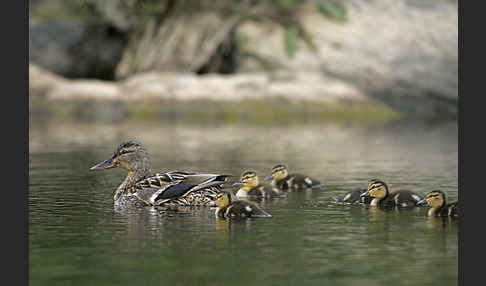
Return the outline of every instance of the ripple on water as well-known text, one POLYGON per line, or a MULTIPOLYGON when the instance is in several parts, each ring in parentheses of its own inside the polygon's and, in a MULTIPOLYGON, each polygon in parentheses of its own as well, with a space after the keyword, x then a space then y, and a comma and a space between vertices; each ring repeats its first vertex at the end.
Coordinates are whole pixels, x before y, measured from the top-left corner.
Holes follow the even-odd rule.
POLYGON ((306 126, 190 126, 160 123, 137 128, 127 123, 116 125, 63 124, 54 127, 31 131, 29 161, 29 247, 30 279, 33 284, 112 285, 144 283, 202 285, 256 285, 324 285, 375 285, 379 284, 410 285, 455 285, 457 280, 457 221, 434 219, 425 216, 426 209, 382 211, 359 205, 340 205, 332 202, 330 198, 357 187, 365 188, 369 179, 380 178, 389 183, 391 189, 407 188, 422 194, 434 188, 440 188, 452 199, 457 197, 457 126, 398 128, 324 125, 306 126), (290 169, 308 174, 325 182, 325 190, 290 194, 285 199, 263 202, 262 207, 274 216, 269 219, 253 219, 234 221, 216 219, 213 209, 200 209, 196 211, 165 212, 152 208, 122 212, 113 210, 112 194, 125 175, 120 169, 89 173, 87 168, 107 158, 121 140, 135 137, 147 145, 156 171, 186 169, 229 173, 239 176, 244 169, 253 168, 262 177, 268 175, 272 165, 284 162, 290 169))

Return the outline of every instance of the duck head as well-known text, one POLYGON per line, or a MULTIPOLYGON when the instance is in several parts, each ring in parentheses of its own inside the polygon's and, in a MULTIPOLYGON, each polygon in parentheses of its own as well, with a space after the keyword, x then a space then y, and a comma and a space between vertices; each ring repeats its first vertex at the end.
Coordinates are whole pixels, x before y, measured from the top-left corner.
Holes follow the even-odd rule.
POLYGON ((235 196, 230 192, 229 192, 224 191, 217 194, 216 197, 215 203, 219 209, 224 208, 228 206, 234 201, 236 200, 235 196))
POLYGON ((140 142, 133 140, 129 140, 119 145, 110 158, 101 162, 90 168, 90 170, 101 170, 115 168, 121 168, 125 170, 130 174, 141 176, 147 175, 150 171, 150 166, 149 157, 148 153, 146 149, 140 142))
POLYGON ((265 178, 265 181, 273 179, 274 182, 277 182, 287 177, 288 175, 288 170, 286 166, 282 164, 278 164, 272 168, 271 175, 265 178))
POLYGON ((445 205, 446 200, 445 195, 442 191, 438 190, 434 190, 434 191, 429 192, 424 196, 426 197, 417 203, 420 203, 427 202, 428 205, 435 209, 441 208, 441 207, 445 205))
POLYGON ((248 171, 243 172, 240 178, 240 180, 234 183, 233 186, 237 186, 242 185, 241 190, 248 192, 249 191, 260 184, 259 179, 255 171, 251 170, 246 170, 248 171))
POLYGON ((372 179, 369 183, 368 186, 367 191, 361 194, 360 196, 363 197, 368 195, 376 199, 375 202, 383 199, 388 196, 389 192, 389 191, 388 187, 386 183, 380 180, 376 179, 372 179))

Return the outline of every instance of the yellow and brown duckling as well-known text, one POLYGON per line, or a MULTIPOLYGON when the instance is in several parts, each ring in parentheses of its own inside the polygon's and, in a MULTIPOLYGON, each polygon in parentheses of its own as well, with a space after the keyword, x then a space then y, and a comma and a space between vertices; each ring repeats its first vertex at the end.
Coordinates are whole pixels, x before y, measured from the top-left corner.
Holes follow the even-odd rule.
POLYGON ((428 212, 428 216, 452 217, 456 217, 459 216, 458 200, 450 203, 447 203, 445 193, 439 190, 433 190, 435 191, 428 192, 422 202, 426 202, 431 207, 428 212))
POLYGON ((267 198, 265 199, 271 198, 282 197, 286 195, 279 190, 274 188, 270 185, 265 183, 260 183, 259 178, 255 171, 251 170, 246 170, 248 171, 243 172, 240 178, 240 180, 234 183, 233 186, 241 186, 237 192, 235 197, 241 198, 258 199, 267 198))
POLYGON ((322 188, 322 184, 317 180, 308 176, 301 174, 295 173, 289 174, 287 167, 284 165, 280 164, 272 167, 271 175, 264 179, 266 180, 264 181, 271 180, 271 185, 275 188, 279 190, 286 191, 300 191, 308 189, 322 188))
POLYGON ((350 191, 346 192, 342 197, 336 196, 333 197, 333 200, 338 203, 351 204, 359 203, 370 204, 373 198, 369 195, 370 194, 361 196, 363 194, 368 191, 367 190, 366 188, 355 188, 350 191))
POLYGON ((221 191, 222 185, 230 175, 212 174, 203 174, 191 172, 176 171, 165 173, 160 173, 152 174, 150 166, 149 155, 146 148, 138 141, 132 140, 121 143, 110 158, 90 168, 90 170, 100 170, 114 168, 121 168, 127 171, 128 175, 115 192, 114 197, 115 206, 121 207, 128 206, 162 206, 166 207, 181 206, 215 206, 216 195, 221 191))
POLYGON ((407 190, 399 190, 390 192, 388 187, 386 183, 380 180, 374 179, 369 182, 368 187, 366 192, 359 195, 362 197, 370 195, 373 198, 370 203, 371 206, 389 206, 412 207, 421 205, 423 197, 411 191, 407 190))
POLYGON ((217 194, 216 198, 216 202, 217 208, 215 212, 215 216, 222 218, 235 218, 258 217, 272 217, 271 215, 260 208, 259 206, 252 202, 244 200, 239 200, 230 192, 224 191, 217 194))

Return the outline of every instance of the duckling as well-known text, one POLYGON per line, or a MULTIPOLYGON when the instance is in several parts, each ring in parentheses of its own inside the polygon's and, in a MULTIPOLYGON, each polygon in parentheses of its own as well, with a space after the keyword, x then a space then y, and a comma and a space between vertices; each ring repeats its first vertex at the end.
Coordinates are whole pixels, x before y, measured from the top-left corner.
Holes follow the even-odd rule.
POLYGON ((254 170, 248 170, 243 172, 241 176, 240 181, 235 182, 232 186, 236 186, 243 185, 236 193, 236 197, 241 198, 255 198, 259 199, 266 198, 273 198, 285 196, 285 194, 269 185, 264 183, 263 184, 259 182, 259 178, 254 170))
POLYGON ((272 180, 271 183, 272 186, 277 189, 287 191, 300 191, 308 189, 313 189, 322 187, 322 185, 319 181, 308 176, 296 173, 289 174, 287 167, 284 165, 280 164, 272 167, 272 174, 264 179, 265 181, 272 180))
POLYGON ((273 216, 263 210, 258 206, 254 203, 244 200, 239 200, 230 192, 224 191, 216 194, 216 202, 217 208, 215 212, 215 216, 222 218, 234 218, 257 217, 271 217, 273 216))
POLYGON ((133 206, 162 206, 166 207, 181 206, 215 206, 216 195, 221 191, 223 184, 230 175, 212 174, 202 174, 193 172, 179 171, 152 174, 150 166, 148 151, 140 142, 133 140, 121 143, 110 158, 90 168, 90 170, 101 170, 119 167, 127 171, 128 175, 115 192, 113 199, 116 207, 133 206))
POLYGON ((422 201, 427 203, 431 207, 428 212, 428 216, 452 217, 456 217, 459 216, 458 200, 450 203, 446 203, 446 194, 439 190, 433 190, 435 191, 428 192, 425 197, 422 201))
POLYGON ((370 204, 373 198, 369 195, 360 196, 368 190, 366 189, 359 188, 355 188, 350 191, 346 192, 343 197, 335 196, 333 198, 334 201, 338 203, 343 203, 350 204, 359 203, 370 204))
POLYGON ((392 206, 409 207, 413 207, 421 204, 422 197, 415 193, 411 191, 407 190, 398 190, 390 193, 387 184, 380 180, 374 179, 369 182, 368 186, 367 191, 361 194, 361 197, 369 196, 374 197, 370 203, 371 206, 392 206))

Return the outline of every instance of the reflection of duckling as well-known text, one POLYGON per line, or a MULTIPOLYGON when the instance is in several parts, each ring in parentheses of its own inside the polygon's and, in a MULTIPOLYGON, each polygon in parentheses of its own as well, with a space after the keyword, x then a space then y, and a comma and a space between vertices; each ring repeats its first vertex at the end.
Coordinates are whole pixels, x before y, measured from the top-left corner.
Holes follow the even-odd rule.
POLYGON ((359 203, 370 204, 373 198, 370 195, 360 196, 368 190, 366 189, 356 188, 352 190, 345 193, 343 197, 335 196, 334 195, 333 200, 339 203, 344 203, 348 204, 359 203))
POLYGON ((372 179, 368 185, 368 188, 366 192, 361 194, 361 198, 362 197, 369 195, 374 198, 370 203, 371 206, 392 206, 411 207, 416 206, 421 204, 422 197, 409 190, 398 190, 390 193, 387 184, 382 181, 376 179, 372 179))
POLYGON ((248 197, 261 199, 262 198, 272 198, 284 196, 285 194, 273 188, 267 184, 261 184, 257 175, 255 171, 247 170, 241 175, 241 179, 233 184, 233 186, 242 185, 242 186, 235 195, 239 198, 244 198, 248 197))
POLYGON ((446 202, 446 194, 439 190, 435 190, 426 194, 425 198, 420 202, 427 202, 431 207, 428 212, 428 216, 454 217, 459 215, 458 201, 452 202, 448 204, 446 202))
POLYGON ((308 189, 320 188, 322 185, 319 181, 308 176, 296 173, 290 175, 286 166, 281 164, 272 167, 272 174, 264 180, 268 180, 272 179, 271 185, 279 190, 288 191, 300 191, 308 189))
POLYGON ((215 215, 222 218, 235 217, 235 218, 254 217, 273 217, 255 204, 251 202, 243 200, 237 200, 235 196, 230 192, 226 192, 224 191, 216 195, 216 205, 218 206, 216 210, 215 215))

